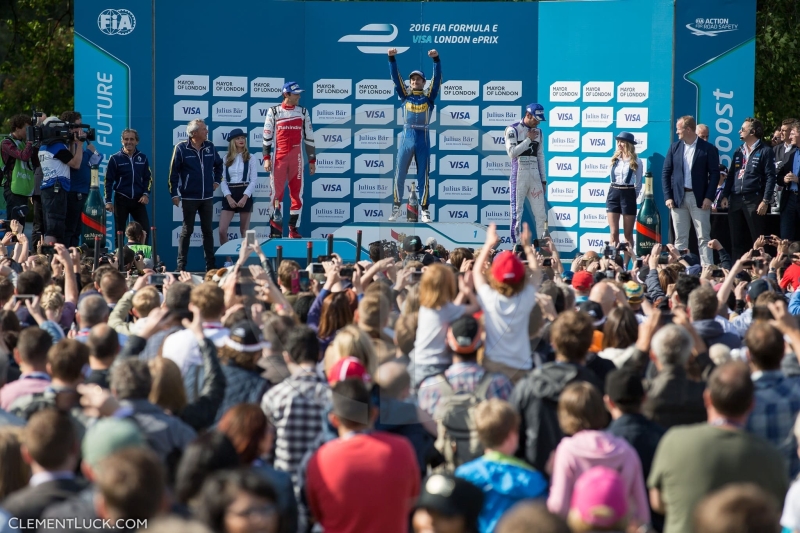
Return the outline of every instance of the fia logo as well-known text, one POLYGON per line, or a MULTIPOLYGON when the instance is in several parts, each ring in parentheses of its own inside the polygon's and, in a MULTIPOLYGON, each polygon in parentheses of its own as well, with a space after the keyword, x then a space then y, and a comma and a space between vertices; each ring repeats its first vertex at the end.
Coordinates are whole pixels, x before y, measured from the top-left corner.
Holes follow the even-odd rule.
POLYGON ((128 35, 134 30, 136 23, 135 17, 132 12, 126 9, 106 9, 101 12, 98 18, 98 27, 103 34, 110 35, 128 35))

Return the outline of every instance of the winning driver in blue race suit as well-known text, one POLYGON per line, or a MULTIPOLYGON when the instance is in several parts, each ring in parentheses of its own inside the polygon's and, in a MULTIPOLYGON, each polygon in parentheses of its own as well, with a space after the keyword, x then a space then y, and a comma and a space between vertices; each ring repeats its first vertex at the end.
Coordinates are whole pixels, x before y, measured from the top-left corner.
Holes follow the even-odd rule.
POLYGON ((537 103, 527 105, 525 118, 507 127, 505 133, 505 142, 506 150, 511 159, 512 166, 510 180, 511 224, 511 234, 512 242, 516 243, 520 235, 522 218, 526 198, 530 203, 535 220, 537 238, 543 234, 547 215, 545 207, 545 187, 546 183, 542 133, 538 126, 540 122, 545 120, 543 107, 537 103))
POLYGON ((428 223, 432 220, 428 209, 429 199, 429 159, 430 147, 428 127, 430 117, 434 108, 434 103, 439 91, 442 77, 440 60, 437 50, 431 50, 427 53, 433 60, 433 78, 427 91, 424 90, 425 78, 423 73, 418 70, 413 71, 409 76, 410 88, 406 87, 395 60, 396 48, 388 49, 390 73, 397 95, 404 103, 404 124, 402 137, 399 141, 397 163, 394 182, 393 200, 394 204, 389 220, 393 221, 397 219, 401 211, 401 204, 405 179, 413 156, 417 167, 417 183, 422 189, 420 196, 421 222, 428 223))

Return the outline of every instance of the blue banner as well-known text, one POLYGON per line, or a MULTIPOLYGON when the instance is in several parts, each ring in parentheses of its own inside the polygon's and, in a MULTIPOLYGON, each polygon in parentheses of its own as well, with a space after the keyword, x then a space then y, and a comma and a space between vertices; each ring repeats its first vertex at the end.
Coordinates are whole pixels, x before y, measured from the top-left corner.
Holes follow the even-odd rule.
POLYGON ((692 115, 701 123, 709 126, 709 140, 719 148, 721 163, 729 166, 734 150, 741 144, 737 131, 746 118, 753 115, 755 56, 755 24, 756 0, 706 0, 702 2, 681 0, 676 3, 675 17, 675 46, 674 119, 686 115, 692 115))
POLYGON ((669 146, 672 46, 672 0, 654 0, 646 2, 545 2, 540 6, 539 61, 539 101, 544 103, 549 115, 545 126, 548 182, 549 228, 556 246, 569 257, 577 251, 601 250, 610 237, 606 214, 606 196, 609 185, 610 160, 616 148, 615 138, 620 131, 632 132, 637 142, 636 152, 645 162, 644 170, 660 176, 664 155, 669 146), (617 40, 617 33, 597 24, 598 20, 618 21, 625 37, 617 40))
MULTIPOLYGON (((76 4, 75 19, 75 108, 83 115, 83 123, 92 125, 97 131, 96 148, 105 156, 100 165, 100 186, 103 191, 105 171, 110 156, 121 150, 121 131, 128 127, 136 129, 140 138, 139 149, 149 155, 153 153, 152 92, 152 21, 150 0, 134 0, 125 2, 127 9, 115 9, 102 0, 82 0, 76 4)), ((107 247, 115 249, 113 216, 106 216, 107 247)), ((158 168, 153 168, 155 179, 160 179, 158 168)))
MULTIPOLYGON (((119 81, 127 71, 127 94, 116 82, 114 92, 114 114, 106 156, 118 150, 118 128, 128 124, 140 131, 140 149, 149 156, 155 176, 154 215, 160 253, 169 267, 174 266, 183 213, 171 205, 167 179, 173 145, 186 139, 186 123, 195 118, 205 119, 211 139, 224 157, 230 131, 240 127, 248 133, 248 147, 260 160, 264 120, 268 108, 280 104, 282 83, 293 80, 306 89, 300 103, 311 113, 317 148, 317 172, 312 177, 305 168, 300 229, 304 236, 321 237, 345 227, 386 221, 391 210, 398 138, 401 131, 400 105, 389 76, 387 48, 398 48, 397 63, 404 78, 418 68, 430 79, 433 65, 427 51, 437 49, 442 60, 443 82, 430 123, 430 210, 435 222, 451 223, 454 234, 470 226, 458 223, 497 224, 505 245, 509 244, 510 200, 510 160, 504 149, 503 129, 522 117, 524 106, 535 101, 544 104, 547 121, 543 123, 551 232, 565 257, 594 248, 608 238, 605 211, 608 168, 617 132, 633 131, 648 169, 658 176, 670 141, 673 121, 672 94, 676 86, 675 113, 680 106, 676 82, 679 63, 692 82, 680 79, 683 84, 704 86, 715 77, 733 85, 711 89, 748 99, 742 85, 752 88, 753 64, 747 63, 733 76, 714 75, 698 66, 730 50, 728 61, 740 61, 734 45, 706 54, 707 48, 682 44, 686 38, 701 38, 687 28, 683 18, 676 22, 672 1, 432 3, 252 1, 233 11, 208 0, 197 0, 189 10, 179 2, 132 1, 119 10, 105 0, 76 1, 76 105, 86 119, 97 110, 98 73, 113 73, 119 81), (624 21, 624 39, 616 43, 614 33, 597 20, 624 21), (685 60, 690 49, 698 61, 685 60)), ((261 171, 255 193, 251 226, 262 239, 267 237, 272 192, 267 174, 261 171)), ((701 45, 753 34, 743 20, 737 31, 702 37, 701 45)), ((191 269, 202 268, 201 234, 197 223, 189 258, 191 269)), ((733 18, 754 13, 754 0, 733 15, 703 14, 733 18)), ((228 230, 228 238, 239 237, 238 214, 228 230)), ((215 244, 222 199, 215 197, 215 244)), ((413 163, 406 184, 419 188, 413 163)), ((680 0, 675 12, 693 11, 680 0)), ((405 230, 389 227, 386 235, 399 235, 405 230)), ((698 32, 722 31, 706 28, 705 18, 698 32)))

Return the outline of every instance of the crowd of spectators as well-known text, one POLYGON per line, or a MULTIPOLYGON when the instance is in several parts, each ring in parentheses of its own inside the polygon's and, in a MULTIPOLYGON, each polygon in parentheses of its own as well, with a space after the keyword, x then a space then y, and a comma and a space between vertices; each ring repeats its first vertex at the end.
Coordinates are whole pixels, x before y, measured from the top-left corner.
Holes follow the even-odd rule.
MULTIPOLYGON (((565 266, 552 242, 543 237, 535 249, 527 225, 514 251, 496 252, 500 240, 493 225, 481 249, 447 249, 415 236, 404 237, 399 253, 385 243, 372 243, 369 260, 347 265, 335 254, 305 268, 290 259, 277 264, 258 247, 244 247, 233 267, 211 270, 203 278, 187 273, 158 275, 137 255, 127 275, 113 259, 98 267, 78 249, 56 244, 52 255, 32 253, 17 223, 8 234, 20 236, 12 252, 10 238, 0 245, 0 483, 0 530, 128 529, 227 533, 386 532, 435 533, 641 531, 683 533, 800 531, 800 484, 789 485, 799 473, 800 349, 800 243, 765 236, 735 262, 716 240, 708 243, 717 264, 701 268, 698 255, 659 244, 643 259, 617 249, 585 253, 565 266)), ((132 246, 144 241, 134 222, 128 235, 132 246)))

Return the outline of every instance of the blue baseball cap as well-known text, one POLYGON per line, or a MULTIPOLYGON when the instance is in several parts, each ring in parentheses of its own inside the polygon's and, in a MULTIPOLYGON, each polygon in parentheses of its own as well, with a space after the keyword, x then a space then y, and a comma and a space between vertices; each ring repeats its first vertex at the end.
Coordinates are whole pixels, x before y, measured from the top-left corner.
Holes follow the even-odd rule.
POLYGON ((542 105, 538 103, 530 103, 526 108, 526 112, 530 114, 535 118, 540 121, 546 121, 544 113, 544 109, 542 105))
POLYGON ((282 92, 285 93, 296 94, 300 94, 305 91, 300 88, 299 84, 295 81, 291 81, 284 84, 282 92))
POLYGON ((419 75, 425 82, 427 79, 422 71, 418 70, 415 70, 411 72, 409 76, 409 80, 415 75, 419 75))
POLYGON ((635 140, 634 136, 631 132, 622 131, 614 138, 617 140, 629 143, 635 145, 638 143, 635 140))

